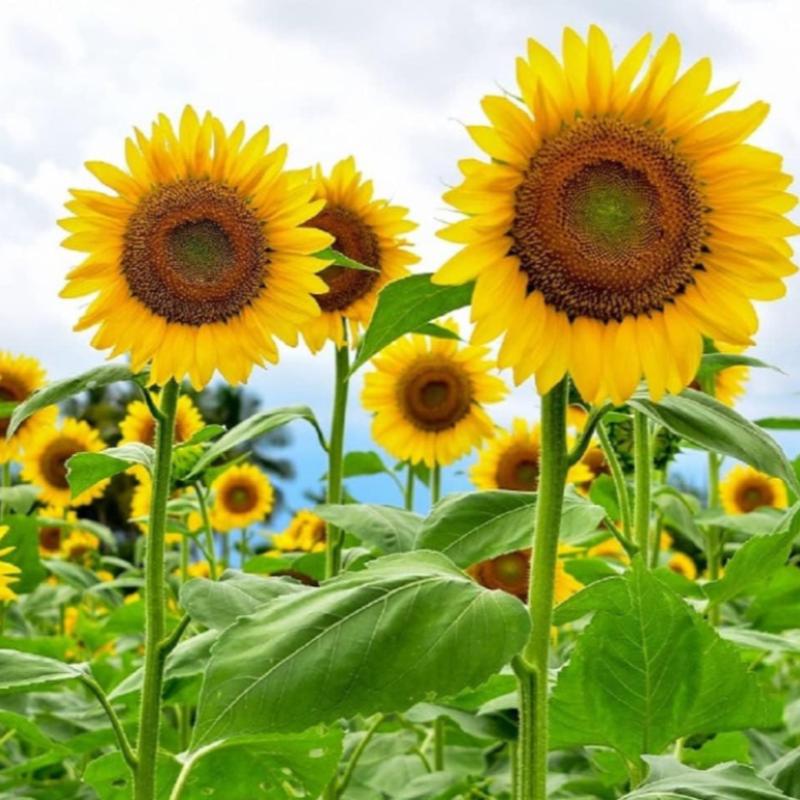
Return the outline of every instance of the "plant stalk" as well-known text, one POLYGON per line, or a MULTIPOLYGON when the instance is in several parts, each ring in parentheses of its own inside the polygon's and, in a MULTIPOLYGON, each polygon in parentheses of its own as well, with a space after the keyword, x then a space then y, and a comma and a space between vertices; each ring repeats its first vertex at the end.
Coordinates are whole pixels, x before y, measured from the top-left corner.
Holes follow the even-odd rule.
POLYGON ((415 476, 413 466, 410 461, 407 465, 407 471, 404 498, 404 506, 406 510, 413 511, 414 505, 415 481, 415 476))
POLYGON ((155 462, 145 561, 145 659, 137 749, 138 764, 134 781, 134 800, 153 800, 156 796, 156 761, 159 744, 164 655, 161 648, 165 630, 165 588, 164 545, 166 525, 166 509, 170 491, 172 456, 176 410, 180 389, 178 382, 170 380, 163 389, 161 396, 161 419, 157 421, 155 462))
POLYGON ((193 483, 193 488, 197 497, 206 543, 206 555, 209 565, 210 579, 217 580, 218 574, 215 551, 216 552, 213 530, 211 525, 207 502, 204 489, 199 482, 193 483))
MULTIPOLYGON (((722 559, 722 543, 721 530, 717 527, 709 527, 706 534, 706 552, 709 580, 717 580, 721 577, 722 559)), ((719 482, 720 478, 720 456, 714 452, 708 452, 708 508, 713 509, 718 508, 720 504, 719 482)), ((708 621, 715 627, 719 626, 721 621, 721 609, 719 604, 713 602, 708 609, 708 621)))
POLYGON ((639 411, 634 411, 633 425, 634 429, 635 496, 634 501, 634 513, 635 541, 644 564, 649 567, 650 563, 650 506, 652 461, 649 425, 647 417, 639 411))
POLYGON ((630 495, 626 478, 618 458, 609 437, 605 426, 601 421, 597 428, 598 438, 606 461, 609 467, 614 484, 620 513, 623 536, 626 541, 631 542, 633 528, 630 495))
POLYGON ((567 468, 566 415, 569 379, 565 377, 542 398, 540 471, 533 546, 532 572, 529 589, 529 610, 532 628, 521 659, 517 659, 516 668, 519 681, 520 727, 517 761, 517 790, 514 796, 519 800, 547 800, 548 724, 548 674, 553 606, 559 535, 567 468))

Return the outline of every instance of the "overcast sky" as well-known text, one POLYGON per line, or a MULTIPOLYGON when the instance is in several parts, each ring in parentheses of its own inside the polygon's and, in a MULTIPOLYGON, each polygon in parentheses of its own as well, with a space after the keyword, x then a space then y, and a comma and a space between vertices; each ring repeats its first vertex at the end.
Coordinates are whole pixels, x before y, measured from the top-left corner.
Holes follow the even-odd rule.
MULTIPOLYGON (((456 177, 456 160, 475 153, 462 124, 481 121, 480 96, 513 85, 513 65, 530 35, 557 49, 564 24, 584 30, 592 21, 603 25, 620 54, 648 29, 661 38, 670 31, 681 37, 686 64, 710 54, 718 86, 741 80, 738 105, 763 97, 773 109, 755 141, 784 153, 791 173, 800 167, 799 133, 800 5, 796 0, 671 0, 665 3, 643 3, 639 0, 406 0, 389 4, 372 0, 211 0, 4 2, 0 22, 0 265, 0 348, 37 355, 55 378, 98 364, 102 357, 88 345, 90 335, 71 333, 81 304, 56 297, 75 255, 60 249, 61 230, 55 226, 69 187, 92 185, 81 164, 89 158, 121 163, 123 141, 133 125, 145 127, 160 110, 174 117, 188 101, 200 111, 210 109, 230 125, 243 118, 252 129, 269 123, 274 143, 288 142, 292 166, 322 162, 325 166, 351 153, 382 195, 409 207, 420 228, 414 239, 426 270, 433 270, 451 250, 433 235, 445 212, 439 195, 456 177)), ((741 408, 748 416, 800 412, 797 315, 800 279, 794 278, 784 300, 762 306, 756 355, 783 368, 787 374, 761 372, 741 408)), ((330 352, 318 356, 311 372, 311 356, 301 349, 285 352, 280 368, 257 373, 250 383, 268 406, 307 401, 326 422, 330 395, 320 375, 329 373, 330 352)), ((304 470, 292 494, 316 481, 322 466, 311 436, 298 429, 292 451, 304 470)), ((503 422, 515 413, 535 413, 538 404, 530 384, 516 391, 497 416, 503 422)), ((367 447, 367 420, 354 401, 351 414, 352 448, 367 447)), ((453 475, 450 486, 463 485, 463 478, 453 475)), ((790 452, 800 444, 788 439, 790 452)))

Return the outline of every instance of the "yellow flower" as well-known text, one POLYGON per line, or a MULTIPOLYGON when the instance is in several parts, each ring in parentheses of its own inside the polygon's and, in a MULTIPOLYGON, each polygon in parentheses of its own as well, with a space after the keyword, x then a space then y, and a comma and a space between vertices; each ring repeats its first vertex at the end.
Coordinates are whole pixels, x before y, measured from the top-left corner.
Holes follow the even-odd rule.
MULTIPOLYGON (((14 546, 0 547, 0 603, 8 602, 16 600, 18 596, 11 587, 11 584, 18 582, 21 571, 17 565, 1 560, 16 549, 14 546)), ((8 532, 8 526, 0 526, 0 542, 8 532)))
MULTIPOLYGON (((126 410, 126 415, 120 425, 122 436, 120 444, 124 444, 137 442, 152 445, 155 437, 155 422, 145 401, 136 400, 129 404, 126 410)), ((187 395, 182 395, 178 401, 176 412, 175 429, 175 443, 182 443, 190 440, 204 425, 200 412, 187 395)), ((158 405, 158 396, 153 398, 158 405)))
POLYGON ((61 551, 64 558, 68 560, 80 562, 84 561, 90 554, 98 550, 100 543, 99 538, 95 535, 86 531, 80 530, 72 530, 63 541, 61 551))
POLYGON ((271 535, 271 543, 273 547, 282 552, 318 552, 325 549, 326 524, 324 520, 309 510, 303 509, 296 513, 285 530, 281 533, 271 535))
POLYGON ((619 540, 613 537, 610 537, 593 546, 586 552, 589 557, 611 558, 625 564, 629 563, 630 559, 627 553, 619 540))
POLYGON ((110 582, 114 580, 115 576, 110 571, 101 569, 96 571, 96 575, 101 582, 110 582))
POLYGON ((643 71, 652 38, 645 35, 615 67, 606 34, 593 25, 585 41, 569 28, 564 31, 563 64, 537 41, 529 40, 527 59, 517 60, 520 104, 505 96, 488 96, 481 103, 491 125, 468 128, 473 138, 491 161, 468 159, 460 163, 464 181, 444 198, 468 217, 442 230, 442 237, 463 247, 435 275, 441 284, 475 283, 472 305, 475 343, 482 344, 504 335, 497 360, 501 368, 512 367, 517 383, 535 374, 538 390, 544 394, 569 372, 583 398, 596 404, 609 397, 617 404, 627 401, 643 376, 654 400, 688 386, 697 374, 704 336, 731 345, 748 346, 758 324, 752 301, 774 299, 785 294, 784 278, 796 271, 786 239, 800 230, 785 215, 797 204, 779 156, 744 142, 766 117, 768 106, 759 101, 745 109, 711 115, 732 95, 736 86, 709 92, 712 64, 704 58, 679 77, 680 44, 671 34, 643 71))
POLYGON ((788 502, 787 491, 783 481, 760 472, 751 467, 743 465, 737 465, 731 470, 720 484, 720 491, 722 504, 726 513, 734 515, 748 513, 763 507, 786 509, 788 502))
MULTIPOLYGON (((64 529, 61 525, 47 524, 40 524, 38 530, 39 555, 46 558, 60 555, 62 551, 62 540, 64 536, 64 529)), ((65 513, 63 509, 55 506, 49 506, 38 512, 42 518, 55 521, 62 519, 69 522, 75 521, 78 517, 72 510, 65 513)))
POLYGON ((216 369, 232 384, 246 380, 253 366, 279 360, 274 336, 294 346, 300 326, 320 312, 313 295, 325 291, 325 283, 315 274, 328 263, 312 256, 332 243, 331 235, 303 225, 322 209, 323 201, 312 201, 314 187, 308 177, 285 172, 286 146, 267 152, 270 131, 265 126, 247 141, 242 122, 228 134, 220 120, 208 113, 201 118, 187 105, 176 131, 168 118, 160 114, 148 137, 138 129, 126 142, 127 171, 102 162, 87 162, 87 168, 113 193, 73 190, 67 209, 74 215, 60 223, 70 233, 63 246, 86 254, 85 260, 70 273, 62 297, 96 296, 76 327, 80 330, 100 326, 91 343, 99 349, 111 349, 111 356, 129 353, 134 371, 152 362, 151 378, 158 385, 188 376, 197 389, 208 383, 216 369))
POLYGON ((376 369, 365 376, 362 403, 368 411, 374 412, 372 437, 393 456, 402 461, 423 462, 430 467, 449 464, 466 454, 483 440, 493 435, 493 426, 482 405, 502 400, 507 390, 501 379, 488 374, 493 365, 487 357, 488 348, 461 345, 453 340, 414 334, 396 340, 371 361, 376 369))
POLYGON ((697 568, 693 560, 687 555, 681 552, 675 552, 669 559, 667 565, 670 570, 690 580, 695 580, 697 576, 697 568))
MULTIPOLYGON (((149 517, 152 494, 152 479, 145 469, 136 470, 136 476, 139 481, 135 487, 131 499, 131 518, 143 533, 147 535, 148 525, 145 519, 149 517)), ((172 532, 166 532, 164 542, 168 545, 180 544, 183 538, 182 533, 172 532)))
POLYGON ((79 612, 77 608, 71 606, 64 609, 63 621, 64 633, 68 636, 72 636, 74 635, 79 618, 79 612))
POLYGON ((207 561, 191 562, 187 567, 187 576, 190 578, 210 578, 210 566, 207 561))
POLYGON ((44 428, 38 431, 29 443, 22 460, 23 465, 22 478, 41 488, 39 500, 51 505, 61 507, 86 505, 103 494, 109 482, 107 479, 99 482, 76 497, 72 499, 67 478, 66 462, 75 454, 83 451, 95 452, 103 449, 104 445, 98 433, 87 422, 67 417, 59 428, 44 428))
POLYGON ((324 200, 326 206, 307 224, 330 233, 334 238, 333 247, 345 256, 380 271, 372 272, 331 265, 319 274, 328 288, 324 293, 315 295, 322 314, 303 325, 302 334, 312 352, 319 351, 327 340, 343 345, 343 319, 349 323, 351 342, 357 338, 360 326, 368 323, 374 309, 378 293, 387 283, 408 274, 407 267, 418 261, 418 257, 409 252, 403 235, 417 226, 406 218, 407 209, 392 205, 388 201, 373 199, 373 182, 362 180, 361 173, 357 172, 354 159, 350 157, 337 163, 327 177, 318 166, 315 175, 315 199, 324 200))
MULTIPOLYGON (((21 355, 15 356, 6 351, 0 351, 0 403, 20 403, 45 384, 45 373, 37 360, 31 357, 21 355)), ((27 445, 31 438, 40 428, 54 425, 57 415, 57 408, 52 406, 36 413, 26 419, 11 438, 5 439, 9 424, 9 417, 0 417, 0 464, 15 460, 27 445)))
POLYGON ((662 531, 659 536, 659 549, 662 551, 666 551, 671 549, 674 543, 673 537, 666 531, 662 531))
MULTIPOLYGON (((529 426, 525 419, 517 418, 513 420, 511 431, 497 432, 481 451, 475 465, 471 468, 470 475, 473 484, 479 489, 500 489, 532 492, 537 490, 540 470, 540 425, 529 426)), ((567 480, 574 483, 579 483, 591 480, 592 474, 586 466, 580 463, 568 469, 567 480)))
POLYGON ((274 503, 274 491, 266 475, 253 465, 242 464, 230 467, 213 481, 211 487, 214 497, 212 512, 215 529, 224 532, 243 527, 262 521, 271 511, 274 503))

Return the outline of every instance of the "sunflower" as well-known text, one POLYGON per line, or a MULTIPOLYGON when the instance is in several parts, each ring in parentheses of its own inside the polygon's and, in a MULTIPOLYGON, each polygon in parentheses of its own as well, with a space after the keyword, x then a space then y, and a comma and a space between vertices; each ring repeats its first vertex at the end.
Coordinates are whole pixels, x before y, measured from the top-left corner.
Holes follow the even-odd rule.
MULTIPOLYGON (((540 427, 536 425, 529 426, 525 419, 517 418, 513 420, 511 431, 498 432, 485 446, 480 453, 477 461, 470 471, 471 480, 478 489, 500 489, 532 492, 537 490, 540 468, 540 427)), ((573 483, 581 483, 592 480, 593 475, 586 465, 579 463, 568 469, 567 480, 573 483)))
MULTIPOLYGON (((466 570, 479 584, 490 589, 499 589, 515 596, 524 601, 528 599, 528 589, 531 561, 530 550, 521 550, 496 557, 479 563, 466 570)), ((556 563, 554 600, 556 604, 561 603, 582 588, 582 584, 565 570, 562 560, 560 558, 556 563)))
POLYGON ((644 376, 653 399, 684 389, 696 375, 704 336, 732 345, 748 346, 758 323, 751 301, 779 298, 785 291, 783 279, 795 271, 786 238, 799 230, 785 215, 796 203, 779 156, 744 142, 766 117, 768 106, 760 101, 743 110, 711 114, 732 95, 735 87, 708 92, 712 65, 704 58, 679 77, 680 44, 671 34, 639 78, 652 40, 645 35, 615 67, 606 34, 593 25, 585 42, 570 28, 563 33, 563 65, 539 43, 529 40, 527 58, 516 62, 521 104, 505 96, 485 97, 482 106, 491 124, 468 129, 490 161, 468 159, 460 163, 464 181, 444 198, 468 217, 446 227, 441 236, 464 247, 435 274, 438 284, 460 284, 475 280, 472 308, 475 343, 482 344, 504 334, 497 363, 513 369, 516 382, 535 374, 539 393, 545 393, 569 372, 585 400, 625 402, 644 376))
POLYGON ((743 465, 737 465, 731 470, 720 484, 720 491, 722 504, 726 513, 734 515, 748 513, 762 507, 784 509, 788 506, 787 490, 783 481, 760 472, 751 467, 743 465))
POLYGON ((274 492, 268 477, 252 464, 242 464, 230 467, 213 481, 211 488, 214 495, 212 514, 215 522, 214 528, 222 532, 226 532, 262 521, 272 510, 274 502, 274 492))
POLYGON ((87 422, 67 417, 59 428, 51 427, 40 429, 32 438, 24 453, 22 477, 40 488, 39 499, 45 503, 61 508, 86 505, 102 495, 109 482, 109 479, 102 480, 76 497, 72 499, 67 477, 67 461, 75 454, 86 451, 95 452, 103 449, 104 445, 98 433, 87 422))
POLYGON ((397 459, 416 463, 423 462, 430 467, 450 464, 493 435, 493 426, 482 405, 502 400, 507 390, 500 378, 487 374, 494 364, 487 358, 488 348, 461 345, 455 340, 412 334, 395 341, 372 360, 375 370, 365 376, 362 403, 368 411, 374 412, 372 437, 397 459))
POLYGON ((79 530, 72 530, 62 542, 61 553, 63 558, 70 561, 79 562, 83 562, 93 553, 98 551, 100 544, 99 538, 95 535, 87 531, 79 530))
MULTIPOLYGON (((124 444, 137 442, 152 445, 155 438, 155 421, 145 401, 135 400, 127 406, 126 415, 120 424, 120 429, 122 436, 120 444, 124 444)), ((178 400, 175 423, 175 442, 179 444, 189 441, 204 425, 202 416, 190 397, 183 395, 178 400)), ((156 406, 160 400, 155 397, 156 406)))
MULTIPOLYGON (((0 351, 0 403, 20 403, 25 400, 35 391, 45 384, 45 372, 36 359, 21 355, 15 356, 6 351, 0 351)), ((0 417, 0 464, 16 459, 35 433, 42 428, 53 425, 57 416, 57 407, 50 406, 28 417, 20 426, 12 437, 6 439, 9 423, 9 416, 0 417)))
POLYGON ((320 274, 328 290, 315 296, 322 313, 301 327, 302 334, 312 352, 318 352, 328 339, 341 348, 344 341, 343 319, 349 323, 351 341, 357 339, 360 325, 368 323, 374 309, 378 293, 387 283, 408 274, 407 267, 419 261, 418 257, 408 251, 403 236, 417 226, 406 218, 407 209, 392 205, 388 201, 374 199, 372 182, 363 180, 356 168, 354 159, 350 157, 337 163, 326 177, 318 166, 315 175, 315 199, 325 201, 325 207, 307 223, 334 236, 333 247, 344 255, 378 271, 366 271, 333 265, 326 267, 320 274))
MULTIPOLYGON (((138 481, 131 497, 131 505, 130 514, 131 518, 145 536, 148 532, 148 520, 150 513, 152 494, 152 479, 145 469, 135 471, 138 481)), ((169 545, 180 544, 183 538, 182 533, 172 532, 165 532, 165 543, 169 545)), ((177 496, 177 493, 173 493, 173 498, 177 496)))
POLYGON ((618 561, 624 564, 630 563, 630 558, 624 547, 616 537, 610 537, 587 549, 587 556, 591 557, 606 558, 618 561))
POLYGON ((60 555, 62 551, 62 541, 64 537, 64 526, 53 523, 61 519, 72 523, 78 518, 74 511, 65 512, 61 507, 49 506, 38 512, 46 522, 41 520, 38 529, 38 541, 40 557, 46 558, 60 555))
POLYGON ((325 547, 326 524, 323 519, 307 509, 302 509, 296 513, 285 530, 281 533, 271 535, 271 543, 273 547, 282 552, 315 552, 324 551, 325 547))
POLYGON ((189 578, 210 578, 210 566, 208 561, 199 561, 197 562, 193 562, 188 565, 186 571, 189 578))
POLYGON ((677 552, 671 555, 667 563, 668 569, 675 573, 680 575, 692 581, 696 579, 698 573, 696 565, 692 558, 681 552, 677 552))
MULTIPOLYGON (((18 599, 18 596, 10 586, 18 581, 21 570, 17 565, 1 560, 15 550, 15 546, 0 547, 0 603, 10 602, 18 599)), ((8 526, 0 526, 0 540, 2 540, 9 530, 8 526)))
POLYGON ((329 263, 311 256, 333 243, 331 235, 304 224, 322 209, 323 200, 312 200, 314 185, 300 174, 285 172, 286 146, 267 152, 270 131, 265 126, 246 142, 244 125, 240 123, 228 134, 220 120, 207 112, 202 119, 187 105, 177 129, 161 114, 148 137, 139 130, 125 142, 128 172, 103 162, 87 162, 87 169, 113 192, 74 190, 66 208, 74 215, 60 223, 70 233, 63 246, 88 255, 69 275, 62 297, 97 295, 75 328, 79 330, 100 326, 91 343, 99 349, 111 349, 111 356, 129 353, 134 371, 152 361, 151 378, 159 385, 188 376, 196 389, 206 385, 216 369, 232 384, 246 380, 253 366, 279 360, 274 337, 295 345, 299 326, 320 313, 313 295, 325 291, 327 285, 315 274, 329 263))

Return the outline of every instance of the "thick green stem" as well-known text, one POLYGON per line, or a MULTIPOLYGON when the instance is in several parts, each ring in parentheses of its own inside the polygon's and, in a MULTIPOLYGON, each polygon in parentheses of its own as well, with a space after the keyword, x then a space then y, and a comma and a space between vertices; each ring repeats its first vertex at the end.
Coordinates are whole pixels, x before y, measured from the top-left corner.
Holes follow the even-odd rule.
MULTIPOLYGON (((344 345, 336 350, 334 399, 329 448, 327 502, 333 504, 341 504, 343 495, 343 464, 344 440, 349 382, 349 353, 346 340, 344 345)), ((326 533, 326 577, 335 576, 340 570, 343 532, 336 526, 328 522, 326 533)))
POLYGON ((647 417, 639 411, 634 411, 634 445, 635 479, 634 517, 635 531, 635 540, 644 564, 649 566, 650 562, 649 554, 650 546, 650 511, 651 477, 652 464, 651 459, 651 447, 649 426, 647 417))
POLYGON ((206 544, 205 547, 206 555, 209 565, 209 572, 211 580, 216 580, 218 575, 215 552, 215 544, 213 530, 211 525, 205 491, 200 483, 195 483, 193 486, 198 502, 206 544))
MULTIPOLYGON (((441 772, 444 768, 444 758, 446 739, 446 732, 443 718, 437 718, 434 722, 433 734, 434 754, 434 769, 441 772)), ((430 474, 430 493, 431 507, 435 506, 439 501, 441 496, 441 466, 437 464, 432 467, 430 474)))
POLYGON ((166 509, 170 491, 172 456, 176 409, 180 386, 172 379, 163 389, 161 397, 161 420, 157 421, 155 463, 145 562, 145 647, 144 670, 137 749, 138 766, 135 774, 134 789, 134 800, 153 800, 156 796, 156 760, 159 742, 164 655, 161 647, 165 631, 165 587, 164 544, 166 525, 166 509))
POLYGON ((241 532, 240 548, 241 560, 242 566, 249 559, 250 553, 250 547, 249 540, 250 532, 248 528, 244 528, 241 532))
POLYGON ((413 466, 410 461, 407 465, 407 471, 404 498, 404 506, 406 510, 413 511, 414 505, 415 476, 413 466))
POLYGON ((517 800, 545 800, 547 795, 548 721, 548 675, 553 605, 560 525, 567 468, 566 412, 569 380, 565 378, 542 398, 540 469, 533 547, 532 572, 529 591, 529 610, 532 627, 522 658, 517 660, 516 667, 519 680, 520 724, 517 775, 519 785, 515 794, 517 800))
POLYGON ((609 438, 605 425, 601 422, 597 428, 598 438, 606 461, 609 467, 614 484, 620 513, 623 537, 628 542, 632 542, 632 515, 630 497, 627 481, 623 470, 609 438))
MULTIPOLYGON (((708 575, 710 580, 717 580, 721 576, 723 543, 720 529, 716 527, 709 527, 706 534, 706 553, 708 568, 708 575)), ((716 452, 708 452, 708 508, 713 509, 718 508, 720 504, 719 486, 720 470, 720 458, 716 452)), ((719 604, 713 603, 708 606, 708 621, 715 626, 719 626, 721 619, 721 610, 719 604)))
POLYGON ((432 507, 439 502, 441 495, 441 467, 437 464, 431 469, 430 478, 430 487, 431 505, 432 507))
POLYGON ((230 568, 231 550, 230 538, 231 534, 227 532, 221 534, 221 561, 224 569, 230 568))

